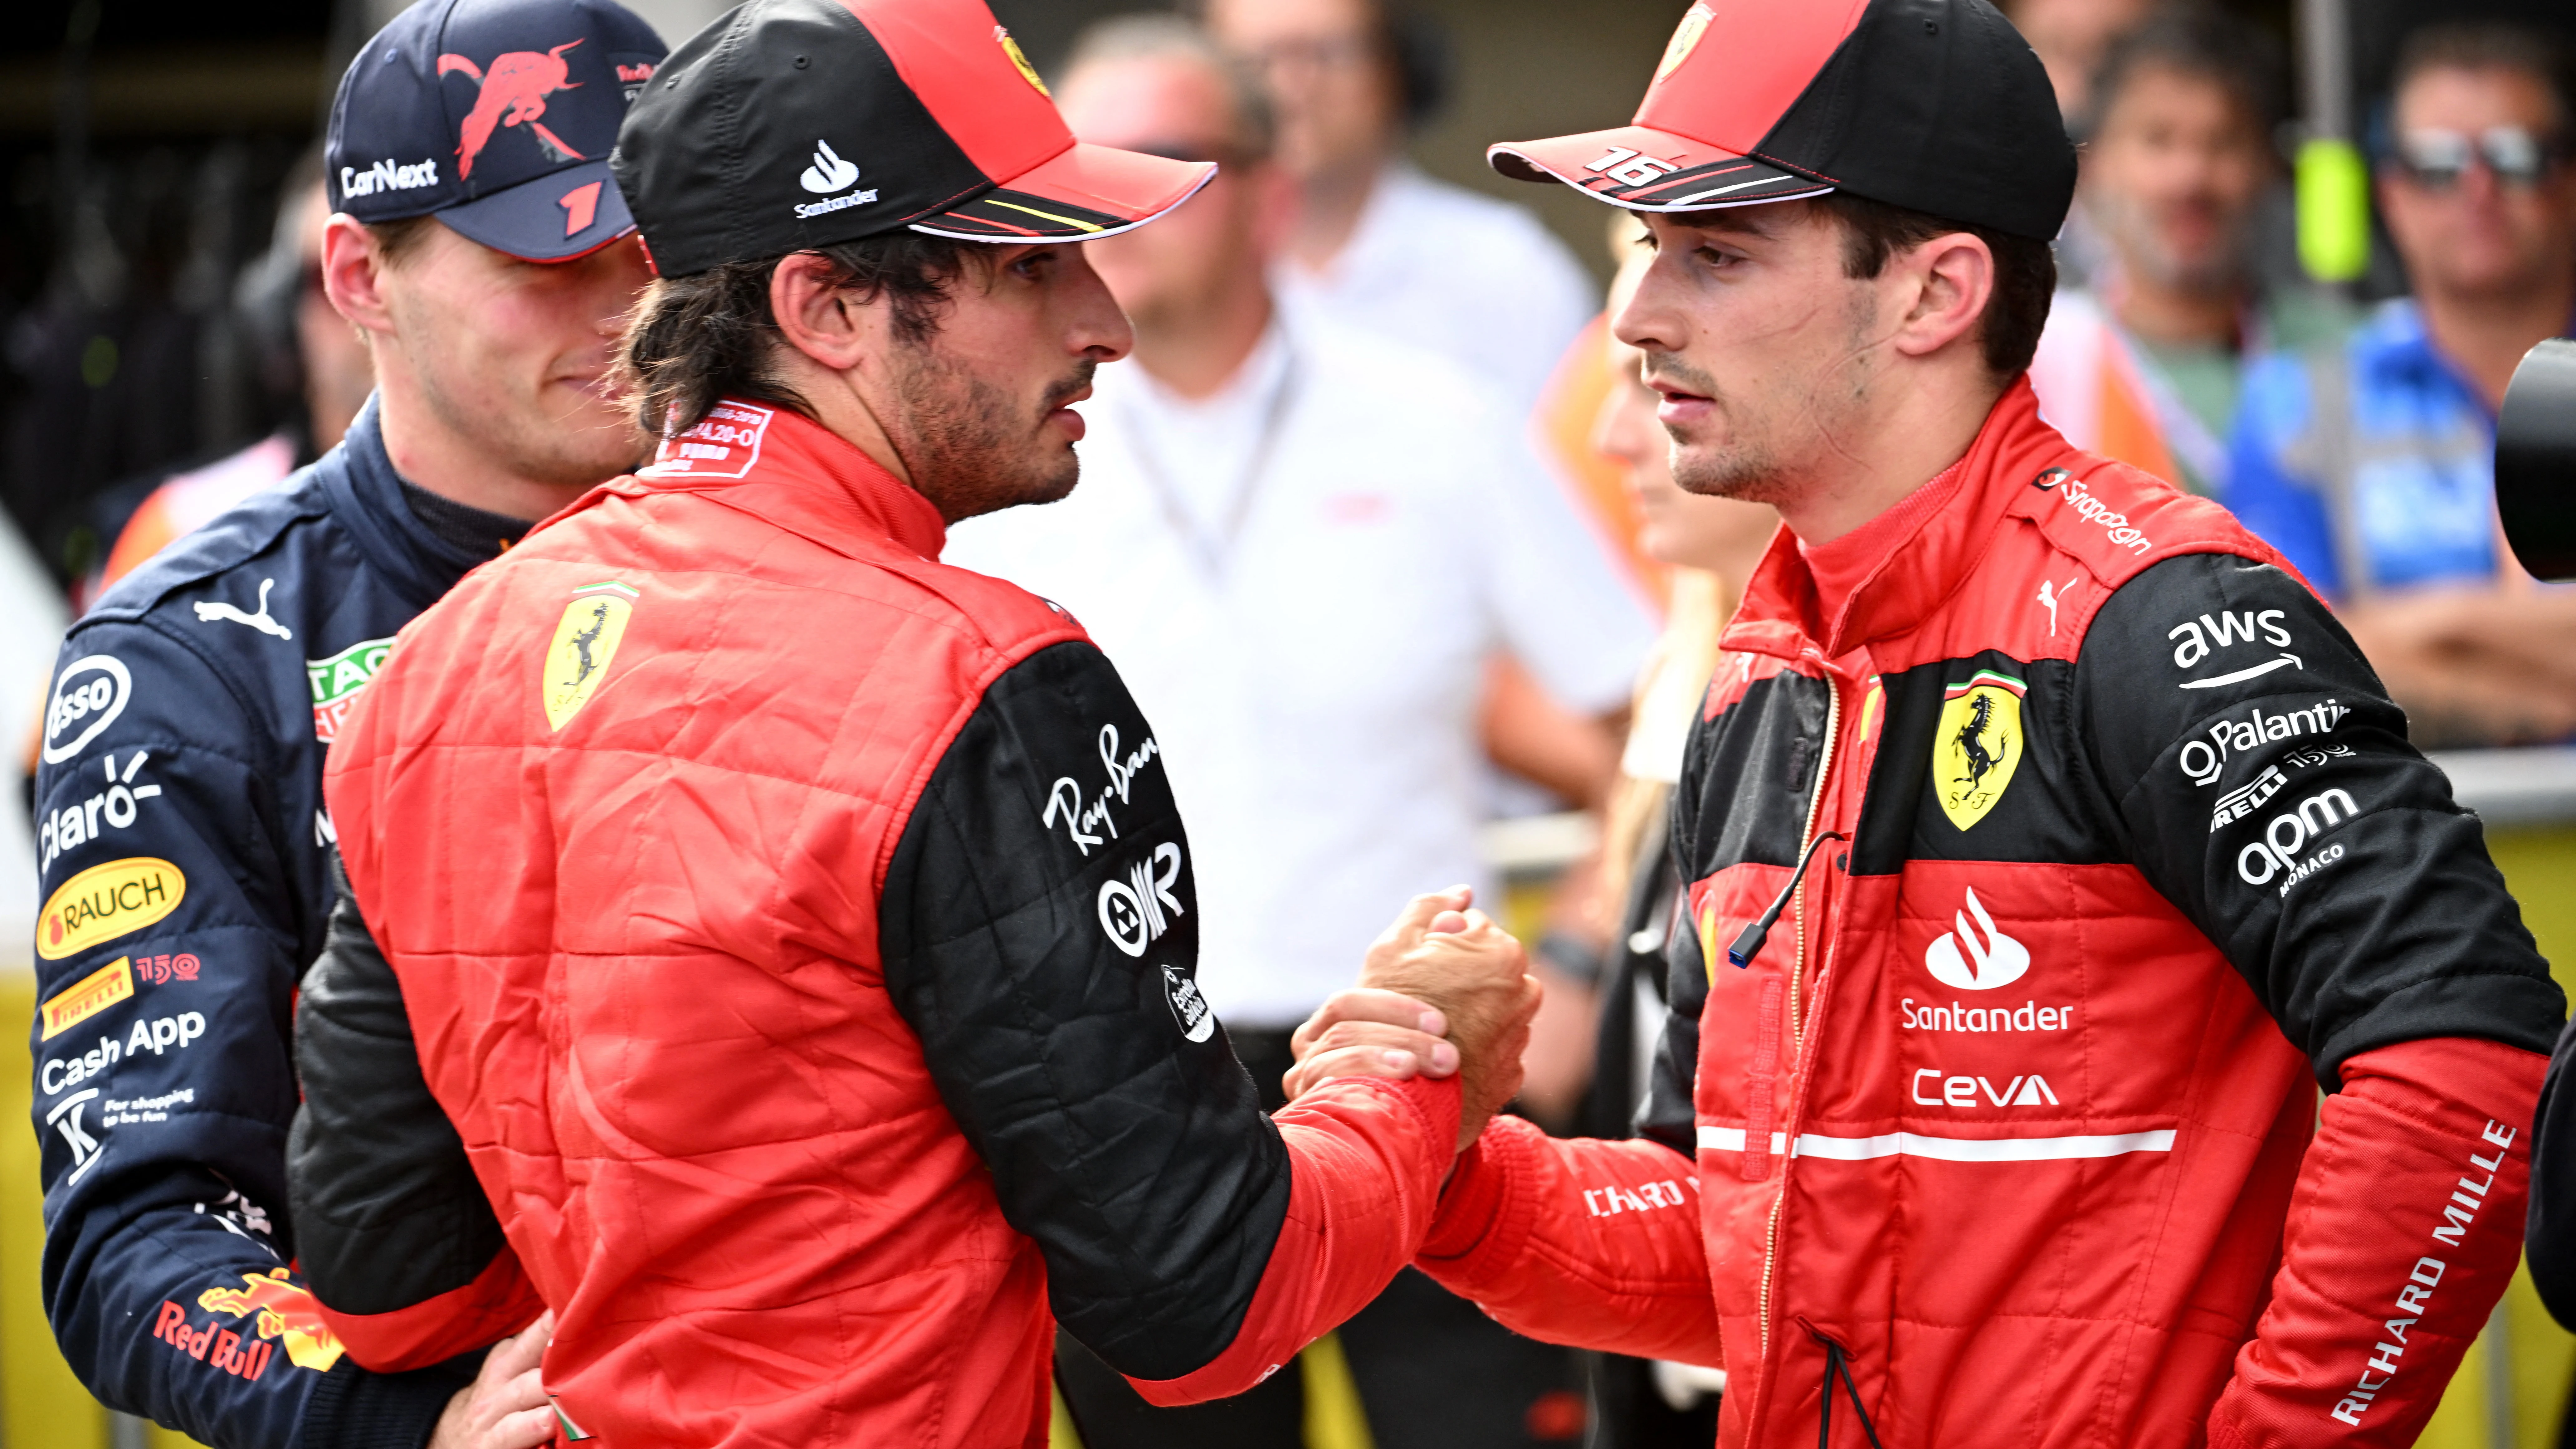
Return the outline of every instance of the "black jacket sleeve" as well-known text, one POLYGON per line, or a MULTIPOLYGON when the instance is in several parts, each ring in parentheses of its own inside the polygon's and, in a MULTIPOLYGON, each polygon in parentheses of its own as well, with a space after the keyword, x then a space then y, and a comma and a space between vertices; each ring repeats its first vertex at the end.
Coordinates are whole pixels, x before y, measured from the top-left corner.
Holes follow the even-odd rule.
POLYGON ((2479 820, 2455 804, 2446 777, 2407 742, 2405 721, 2346 632, 2308 590, 2279 568, 2221 555, 2185 555, 2153 565, 2112 594, 2090 628, 2077 663, 2074 729, 2134 861, 2151 882, 2225 952, 2331 1093, 2345 1059, 2380 1046, 2436 1037, 2477 1037, 2546 1054, 2565 1016, 2565 1004, 2484 846, 2479 820))
POLYGON ((1285 1215, 1290 1185, 1288 1154, 1195 984, 1199 922, 1187 841, 1152 731, 1108 661, 1090 644, 1060 644, 1029 657, 997 680, 937 765, 903 830, 882 890, 880 934, 885 976, 896 1004, 918 1033, 941 1096, 992 1171, 1005 1217, 1042 1246, 1055 1314, 1119 1372, 1151 1381, 1181 1377, 1216 1359, 1240 1328, 1285 1215))
POLYGON ((2569 1085, 2570 1061, 2576 1058, 2576 1026, 2571 1026, 2561 1037, 2548 1070, 2532 1130, 2530 1147, 2531 1176, 2526 1245, 2529 1272, 2543 1301, 2560 1324, 2576 1328, 2576 1088, 2569 1085))
POLYGON ((56 1338, 77 1376, 101 1400, 224 1449, 418 1448, 459 1381, 452 1375, 378 1377, 358 1368, 325 1333, 291 1261, 297 1246, 284 1190, 284 1137, 296 1103, 287 1018, 314 911, 295 866, 311 823, 285 803, 296 769, 257 699, 197 650, 146 621, 106 620, 77 627, 64 649, 37 789, 42 886, 33 1113, 46 1192, 42 1288, 56 1338))
POLYGON ((337 1311, 370 1315, 394 1312, 472 1283, 507 1248, 503 1231, 453 1125, 426 1085, 397 977, 366 927, 335 852, 330 867, 337 894, 324 950, 307 973, 296 1013, 296 1058, 305 1094, 288 1145, 289 1202, 299 1229, 300 1264, 317 1295, 337 1311))

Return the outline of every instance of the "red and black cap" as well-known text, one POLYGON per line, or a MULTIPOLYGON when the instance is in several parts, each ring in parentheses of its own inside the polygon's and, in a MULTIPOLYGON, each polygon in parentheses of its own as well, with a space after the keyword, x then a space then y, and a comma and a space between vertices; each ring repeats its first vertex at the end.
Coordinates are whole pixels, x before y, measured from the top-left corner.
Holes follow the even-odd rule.
POLYGON ((659 273, 676 276, 903 229, 994 243, 1101 238, 1150 221, 1194 194, 1216 168, 1074 141, 1035 70, 981 0, 749 0, 683 44, 637 103, 622 132, 613 164, 659 273))
POLYGON ((557 262, 583 256, 635 229, 608 165, 628 104, 654 75, 667 50, 648 24, 613 0, 419 0, 390 21, 353 60, 336 93, 326 141, 326 180, 331 207, 368 223, 434 214, 452 229, 483 245, 527 260, 557 262))
POLYGON ((1490 147, 1489 162, 1513 179, 1562 182, 1610 204, 1637 210, 1680 212, 1798 199, 1837 191, 2041 241, 2055 238, 2072 200, 2077 163, 2045 71, 2027 43, 1986 0, 1698 0, 1683 17, 1631 126, 1490 147))

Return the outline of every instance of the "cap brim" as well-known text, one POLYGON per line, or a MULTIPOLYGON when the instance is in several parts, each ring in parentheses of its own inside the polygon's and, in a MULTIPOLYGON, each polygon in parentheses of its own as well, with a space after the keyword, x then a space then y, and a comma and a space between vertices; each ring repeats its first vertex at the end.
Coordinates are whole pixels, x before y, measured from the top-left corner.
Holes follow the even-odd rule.
POLYGON ((1181 161, 1077 141, 1072 147, 962 204, 911 223, 912 230, 956 239, 1001 243, 1047 240, 1096 240, 1144 225, 1184 202, 1216 174, 1216 163, 1181 161))
POLYGON ((1836 189, 1830 181, 1654 128, 1632 126, 1532 141, 1503 143, 1488 148, 1489 165, 1509 179, 1560 182, 1611 206, 1657 212, 1684 212, 1791 200, 1823 195, 1836 189))
POLYGON ((548 263, 577 260, 635 230, 635 223, 604 159, 567 167, 510 188, 434 213, 442 222, 471 241, 524 260, 548 263))

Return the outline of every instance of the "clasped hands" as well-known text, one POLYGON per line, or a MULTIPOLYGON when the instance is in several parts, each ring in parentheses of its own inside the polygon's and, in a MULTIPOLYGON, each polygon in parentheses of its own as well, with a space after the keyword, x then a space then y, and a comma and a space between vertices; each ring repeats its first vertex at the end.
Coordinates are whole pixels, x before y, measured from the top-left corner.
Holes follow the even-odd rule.
POLYGON ((1470 888, 1416 897, 1366 954, 1358 986, 1331 997, 1291 1038, 1297 1064, 1282 1080, 1291 1100, 1337 1077, 1365 1076, 1389 1079, 1460 1076, 1464 1097, 1456 1150, 1465 1151, 1495 1113, 1518 1093, 1522 1082, 1522 1057, 1543 990, 1529 974, 1521 943, 1473 906, 1470 888))

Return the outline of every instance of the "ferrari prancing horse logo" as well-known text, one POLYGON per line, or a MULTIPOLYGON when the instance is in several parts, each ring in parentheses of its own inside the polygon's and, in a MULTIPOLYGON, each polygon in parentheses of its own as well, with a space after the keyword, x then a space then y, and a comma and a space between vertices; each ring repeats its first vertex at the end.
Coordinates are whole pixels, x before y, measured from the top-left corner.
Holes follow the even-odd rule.
POLYGON ((2024 752, 2021 706, 2027 683, 1992 670, 1981 670, 1965 682, 1948 685, 1934 740, 1932 764, 1935 786, 1945 814, 1958 829, 1967 831, 1984 817, 2008 786, 2024 752))
POLYGON ((587 704, 603 681, 629 621, 639 592, 623 582, 610 581, 578 587, 560 620, 545 657, 541 687, 550 730, 559 730, 587 704))

